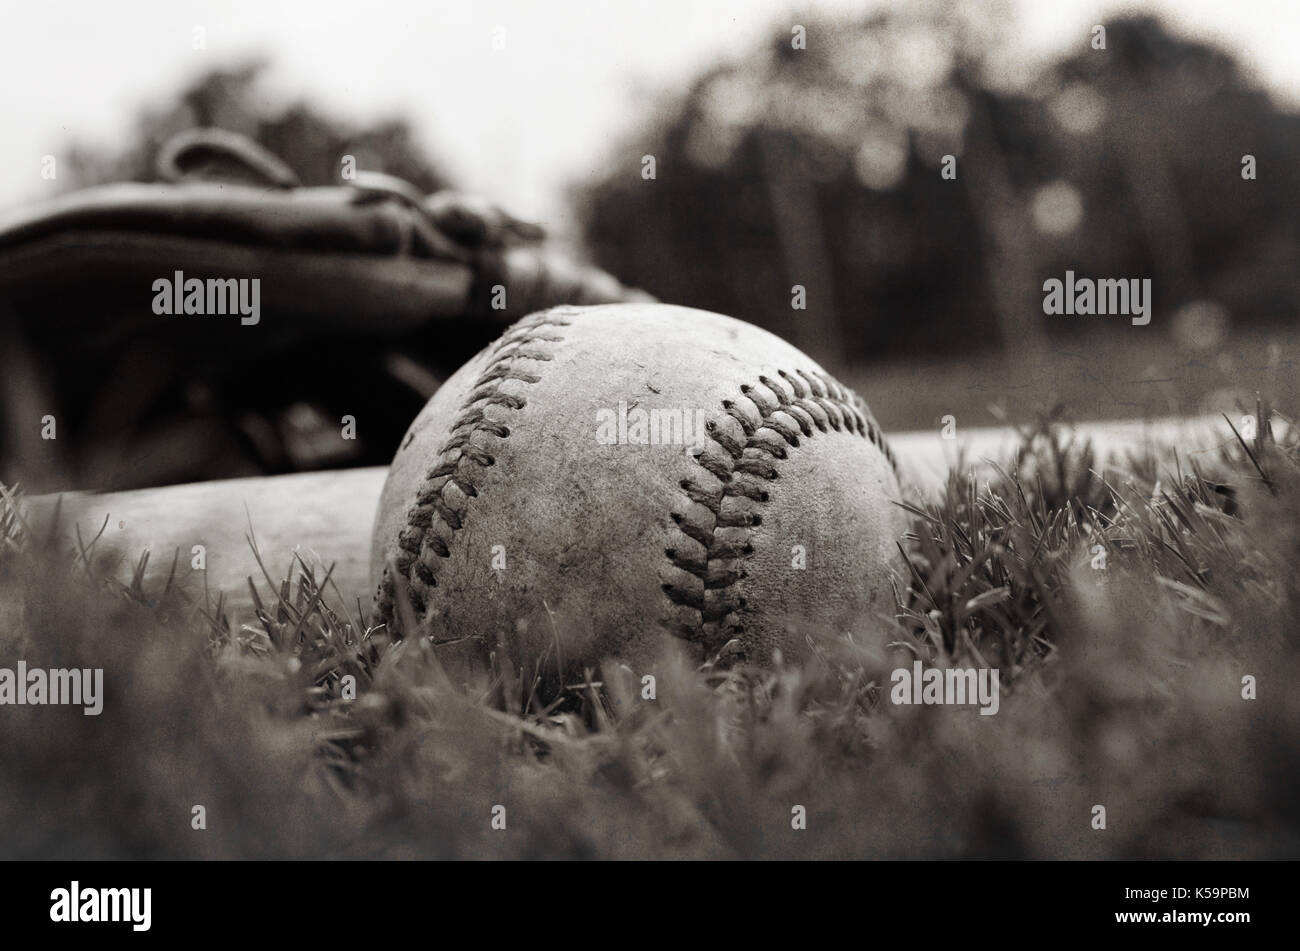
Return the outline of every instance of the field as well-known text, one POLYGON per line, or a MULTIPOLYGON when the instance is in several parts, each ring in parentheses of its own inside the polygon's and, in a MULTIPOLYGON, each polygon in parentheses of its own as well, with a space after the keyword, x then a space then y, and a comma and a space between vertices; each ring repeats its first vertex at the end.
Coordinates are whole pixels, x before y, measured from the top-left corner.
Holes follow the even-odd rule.
POLYGON ((259 618, 232 618, 214 595, 95 569, 90 537, 75 551, 28 531, 12 491, 0 503, 0 660, 44 667, 105 668, 104 713, 86 717, 78 707, 10 707, 0 738, 0 858, 767 858, 1294 858, 1300 851, 1300 674, 1296 614, 1300 601, 1300 449, 1291 426, 1276 440, 1268 426, 1214 457, 1188 458, 1156 445, 1115 471, 1094 472, 1089 447, 1046 422, 1027 434, 1018 463, 986 485, 954 473, 940 500, 916 504, 895 616, 878 618, 881 644, 818 640, 812 663, 767 673, 665 662, 653 701, 617 670, 544 703, 531 690, 535 677, 501 658, 491 681, 455 686, 421 642, 389 643, 319 574, 258 579, 259 618), (1003 691, 996 716, 968 707, 894 705, 890 699, 890 672, 920 659, 928 667, 999 667, 1003 691))
POLYGON ((1271 331, 1244 328, 1199 350, 1160 333, 1097 331, 1053 339, 1046 351, 1027 360, 1018 348, 954 354, 948 357, 918 355, 877 365, 841 368, 840 378, 864 395, 887 432, 939 428, 942 417, 952 413, 960 426, 986 426, 1004 422, 1029 423, 1044 406, 1065 405, 1074 420, 1137 419, 1227 413, 1235 420, 1252 410, 1257 394, 1267 394, 1280 406, 1300 405, 1300 376, 1292 356, 1300 346, 1300 334, 1287 325, 1271 331))

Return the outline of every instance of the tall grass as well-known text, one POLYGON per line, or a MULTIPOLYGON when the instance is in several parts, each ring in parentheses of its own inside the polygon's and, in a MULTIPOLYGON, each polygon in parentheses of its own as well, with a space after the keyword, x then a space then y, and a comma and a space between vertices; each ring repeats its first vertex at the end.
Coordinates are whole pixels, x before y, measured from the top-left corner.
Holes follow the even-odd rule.
POLYGON ((105 668, 104 714, 88 718, 79 708, 0 706, 0 856, 68 858, 381 857, 385 858, 896 857, 1156 858, 1295 857, 1300 851, 1300 730, 1296 609, 1300 602, 1300 447, 1268 430, 1195 461, 1154 448, 1115 471, 1097 471, 1090 448, 1048 421, 1028 431, 1016 462, 985 482, 958 468, 938 502, 905 502, 914 519, 895 617, 877 619, 879 640, 821 642, 806 665, 763 672, 693 667, 668 657, 651 701, 631 671, 606 671, 602 683, 571 685, 560 698, 537 698, 533 676, 500 661, 490 679, 457 685, 423 642, 390 643, 303 563, 286 579, 257 578, 258 618, 231 618, 218 600, 97 572, 88 542, 70 551, 20 519, 21 502, 7 491, 0 503, 0 666, 105 668), (889 672, 916 659, 930 666, 998 667, 1003 691, 998 715, 980 717, 972 707, 892 705, 889 672), (1245 676, 1256 678, 1258 699, 1242 699, 1245 676), (492 828, 493 807, 505 806, 505 830, 492 828), (791 828, 796 806, 807 811, 807 829, 791 828), (203 806, 207 828, 193 829, 194 806, 203 806), (1105 829, 1095 827, 1095 806, 1105 807, 1105 829))

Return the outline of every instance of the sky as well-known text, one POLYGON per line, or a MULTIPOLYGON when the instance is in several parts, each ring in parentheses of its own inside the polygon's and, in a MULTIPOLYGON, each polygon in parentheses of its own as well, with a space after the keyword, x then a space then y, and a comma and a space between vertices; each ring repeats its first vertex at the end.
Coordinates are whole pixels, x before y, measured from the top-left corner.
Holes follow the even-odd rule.
MULTIPOLYGON (((812 11, 845 12, 881 6, 874 0, 489 0, 455 3, 408 0, 113 0, 0 0, 0 87, 6 100, 0 112, 0 209, 49 194, 55 187, 40 177, 41 156, 58 153, 70 139, 112 147, 127 137, 142 106, 166 102, 179 86, 206 71, 265 54, 273 64, 267 83, 271 101, 306 96, 331 113, 356 121, 394 113, 408 118, 432 153, 464 187, 565 231, 564 187, 600 171, 610 144, 649 100, 680 86, 713 62, 740 57, 785 17, 797 24, 812 11), (194 28, 201 27, 206 48, 194 49, 194 28)), ((1089 27, 1120 10, 1142 9, 1165 15, 1176 32, 1226 44, 1283 105, 1300 110, 1300 0, 1152 0, 1142 3, 1101 0, 1004 0, 1011 11, 1007 41, 1031 62, 1040 62, 1087 40, 1089 27)))

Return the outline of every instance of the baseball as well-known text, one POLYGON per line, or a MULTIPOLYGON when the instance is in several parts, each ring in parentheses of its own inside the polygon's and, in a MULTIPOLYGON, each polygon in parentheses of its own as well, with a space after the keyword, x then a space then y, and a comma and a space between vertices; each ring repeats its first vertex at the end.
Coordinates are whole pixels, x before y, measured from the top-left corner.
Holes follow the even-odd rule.
POLYGON ((526 670, 570 677, 611 658, 647 666, 671 643, 703 661, 725 647, 750 664, 769 664, 776 650, 792 661, 806 652, 809 637, 869 631, 892 609, 891 576, 902 567, 896 542, 906 528, 895 459, 865 403, 800 351, 760 328, 714 313, 657 303, 554 308, 523 319, 454 374, 417 417, 399 447, 381 495, 371 546, 371 578, 376 590, 375 619, 402 636, 404 618, 450 657, 480 665, 496 650, 526 670), (412 611, 396 605, 404 593, 412 611))

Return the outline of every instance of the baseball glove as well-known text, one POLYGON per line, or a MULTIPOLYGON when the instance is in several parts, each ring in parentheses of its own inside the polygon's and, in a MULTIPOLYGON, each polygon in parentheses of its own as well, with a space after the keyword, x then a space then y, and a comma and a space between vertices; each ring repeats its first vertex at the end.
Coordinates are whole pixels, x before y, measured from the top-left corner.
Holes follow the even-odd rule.
POLYGON ((21 210, 0 223, 0 388, 5 420, 1 480, 23 469, 36 488, 128 488, 204 479, 388 462, 404 429, 444 376, 521 315, 550 306, 650 299, 597 269, 580 266, 545 248, 542 230, 472 196, 444 191, 425 197, 400 178, 364 171, 340 187, 301 187, 293 171, 252 141, 222 130, 194 129, 175 138, 158 155, 159 183, 123 183, 90 188, 21 210), (345 415, 355 419, 355 439, 339 438, 345 415), (209 290, 191 300, 192 281, 209 290))

